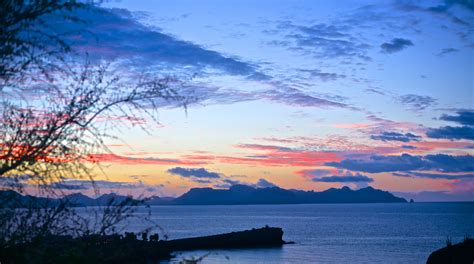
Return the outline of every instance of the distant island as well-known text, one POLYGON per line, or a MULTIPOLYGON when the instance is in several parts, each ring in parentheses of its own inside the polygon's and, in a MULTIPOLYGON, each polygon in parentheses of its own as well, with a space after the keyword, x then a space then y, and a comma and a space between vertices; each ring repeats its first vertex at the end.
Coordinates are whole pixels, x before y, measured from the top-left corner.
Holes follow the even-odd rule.
MULTIPOLYGON (((142 204, 151 205, 243 205, 266 204, 306 204, 329 203, 405 203, 408 201, 403 198, 397 197, 389 192, 368 187, 357 190, 353 190, 348 187, 339 188, 331 188, 321 192, 297 190, 292 189, 288 190, 277 187, 257 188, 245 185, 235 185, 227 189, 197 188, 193 188, 177 198, 165 197, 158 197, 154 196, 149 198, 143 199, 142 204)), ((84 206, 101 206, 106 205, 112 200, 119 202, 128 197, 112 193, 103 195, 97 198, 92 198, 79 193, 71 194, 59 199, 22 195, 13 191, 0 191, 0 198, 1 206, 7 206, 12 207, 10 201, 15 201, 17 207, 34 204, 44 205, 48 204, 53 205, 61 202, 66 202, 71 206, 83 207, 84 206)))

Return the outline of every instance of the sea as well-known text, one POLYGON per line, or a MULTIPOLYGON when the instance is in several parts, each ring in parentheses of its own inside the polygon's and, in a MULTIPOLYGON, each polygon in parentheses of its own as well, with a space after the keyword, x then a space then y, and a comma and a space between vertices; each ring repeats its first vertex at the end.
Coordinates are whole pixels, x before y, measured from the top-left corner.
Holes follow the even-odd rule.
MULTIPOLYGON (((159 225, 161 237, 167 236, 171 239, 209 235, 269 226, 283 228, 285 241, 295 242, 279 248, 234 250, 203 250, 187 252, 177 252, 174 258, 162 263, 179 263, 185 260, 202 259, 201 263, 425 263, 430 253, 446 245, 447 238, 454 243, 460 242, 466 237, 474 237, 474 202, 446 202, 444 203, 403 203, 381 204, 312 204, 290 205, 252 205, 198 206, 152 206, 149 210, 151 220, 159 225)), ((137 231, 146 226, 139 221, 132 221, 126 229, 137 231)), ((136 214, 147 214, 146 209, 142 208, 136 214)))

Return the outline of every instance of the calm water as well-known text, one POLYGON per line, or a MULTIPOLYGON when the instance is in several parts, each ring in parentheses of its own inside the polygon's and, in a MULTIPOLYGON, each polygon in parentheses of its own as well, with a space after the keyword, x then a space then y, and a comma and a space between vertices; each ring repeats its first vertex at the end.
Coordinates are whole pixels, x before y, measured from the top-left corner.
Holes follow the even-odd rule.
MULTIPOLYGON (((152 207, 152 216, 168 234, 170 239, 222 233, 259 227, 266 225, 282 227, 284 231, 284 240, 297 242, 277 249, 238 250, 199 251, 180 253, 171 263, 192 256, 198 257, 210 253, 201 263, 425 263, 430 252, 446 245, 447 236, 452 237, 454 243, 460 241, 467 235, 474 238, 474 203, 415 203, 413 204, 346 204, 280 205, 214 206, 160 206, 152 207)), ((137 224, 130 226, 130 230, 137 230, 141 227, 137 224)))

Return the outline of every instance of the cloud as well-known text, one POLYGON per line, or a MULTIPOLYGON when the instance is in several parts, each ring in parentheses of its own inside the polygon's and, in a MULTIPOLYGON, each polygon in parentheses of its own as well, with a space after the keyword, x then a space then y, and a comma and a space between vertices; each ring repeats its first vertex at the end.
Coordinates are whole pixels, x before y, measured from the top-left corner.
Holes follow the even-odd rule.
POLYGON ((439 119, 441 120, 459 123, 459 124, 463 125, 474 126, 474 110, 462 110, 456 112, 456 115, 451 115, 443 114, 439 119))
POLYGON ((234 89, 228 89, 216 87, 202 86, 190 86, 184 89, 180 87, 180 92, 187 95, 192 98, 196 98, 196 102, 203 103, 220 103, 229 104, 239 102, 261 100, 266 100, 292 106, 327 108, 331 107, 335 108, 356 109, 352 106, 343 102, 342 102, 345 98, 328 94, 317 94, 290 87, 290 85, 283 82, 273 80, 273 81, 265 83, 274 87, 269 89, 254 91, 246 91, 234 89))
POLYGON ((203 184, 208 184, 212 183, 212 181, 207 179, 193 178, 192 180, 195 182, 203 184))
POLYGON ((207 170, 204 168, 190 168, 174 167, 176 168, 169 169, 167 172, 187 178, 191 177, 202 178, 215 178, 213 179, 221 178, 221 176, 219 173, 211 172, 207 170))
POLYGON ((407 149, 417 149, 417 147, 415 146, 408 145, 405 145, 401 146, 402 148, 407 149))
POLYGON ((463 139, 474 140, 474 127, 470 126, 453 127, 451 126, 446 126, 442 127, 433 129, 429 129, 426 133, 427 136, 431 138, 444 139, 456 140, 463 139))
POLYGON ((408 47, 408 46, 412 46, 414 45, 411 40, 400 38, 395 38, 388 42, 384 43, 380 46, 383 52, 386 53, 393 53, 398 52, 408 47))
MULTIPOLYGON (((95 180, 94 183, 95 186, 100 189, 100 188, 113 189, 129 189, 140 188, 144 187, 144 186, 143 182, 122 182, 103 180, 95 180)), ((86 180, 69 180, 64 182, 67 184, 91 184, 91 182, 86 180)))
POLYGON ((90 181, 92 180, 69 179, 65 179, 61 182, 57 182, 46 185, 51 188, 65 190, 89 190, 94 188, 101 189, 135 189, 148 187, 141 181, 137 182, 121 182, 105 180, 98 180, 90 181))
POLYGON ((86 190, 91 188, 82 184, 75 184, 57 183, 51 183, 53 184, 43 185, 54 189, 69 190, 86 190))
POLYGON ((100 180, 78 179, 69 178, 61 177, 59 182, 44 183, 39 179, 42 178, 37 176, 31 175, 9 175, 11 176, 0 177, 0 185, 7 186, 13 186, 13 184, 20 184, 25 187, 37 188, 38 187, 45 187, 54 189, 70 191, 77 190, 91 190, 95 188, 99 189, 136 189, 148 187, 153 187, 149 185, 145 185, 142 181, 134 182, 121 182, 105 180, 100 180))
POLYGON ((204 163, 215 162, 229 164, 243 164, 257 166, 310 166, 312 167, 319 164, 330 161, 338 160, 340 159, 336 153, 320 151, 295 150, 290 148, 278 146, 253 144, 242 144, 236 146, 237 148, 252 152, 251 154, 227 156, 211 155, 190 155, 186 156, 186 160, 194 160, 197 162, 206 162, 204 163))
POLYGON ((277 185, 265 179, 261 178, 255 183, 243 182, 243 181, 226 178, 227 179, 223 179, 221 183, 214 184, 215 189, 216 188, 228 188, 235 185, 245 185, 250 186, 254 188, 267 188, 278 187, 277 185))
POLYGON ((457 111, 455 115, 450 115, 444 114, 439 118, 440 120, 452 122, 461 124, 463 126, 456 127, 450 126, 446 126, 438 128, 432 128, 427 130, 426 135, 431 138, 457 140, 463 139, 474 140, 474 110, 461 110, 457 111))
POLYGON ((244 177, 246 176, 226 176, 225 174, 221 173, 212 172, 204 168, 188 168, 176 167, 168 170, 166 172, 186 178, 192 181, 197 183, 202 184, 209 186, 210 185, 216 188, 228 188, 234 185, 245 185, 250 186, 256 188, 262 188, 275 187, 278 186, 262 178, 259 179, 256 183, 252 183, 240 180, 234 178, 244 177))
POLYGON ((316 182, 337 183, 350 183, 367 182, 371 182, 375 181, 371 178, 360 174, 355 174, 357 175, 337 176, 328 176, 317 178, 313 178, 312 181, 316 182))
POLYGON ((471 11, 474 11, 474 2, 469 0, 445 0, 445 1, 448 5, 449 3, 454 4, 458 4, 466 8, 471 11))
POLYGON ((474 157, 470 155, 458 156, 454 156, 443 154, 420 156, 413 156, 409 154, 403 154, 399 156, 384 156, 376 155, 372 156, 367 159, 346 159, 339 162, 331 162, 325 163, 325 165, 354 171, 358 171, 370 173, 392 172, 401 171, 424 170, 433 170, 441 172, 469 172, 474 171, 474 157))
POLYGON ((420 141, 421 137, 413 134, 411 133, 406 133, 404 134, 396 132, 383 132, 382 134, 378 135, 373 135, 372 134, 371 139, 385 141, 398 141, 405 142, 416 141, 420 141))
POLYGON ((353 109, 354 108, 346 104, 330 100, 309 94, 303 92, 296 89, 290 89, 286 91, 271 90, 261 94, 260 96, 269 100, 274 101, 281 102, 290 105, 306 107, 319 107, 317 108, 326 107, 349 108, 353 109))
POLYGON ((430 7, 426 9, 428 12, 432 12, 434 14, 441 14, 451 18, 453 22, 458 24, 469 25, 469 22, 465 21, 454 15, 450 12, 450 10, 453 6, 458 5, 465 8, 470 11, 474 11, 474 5, 472 1, 470 0, 445 0, 443 4, 438 4, 440 5, 430 7))
POLYGON ((312 167, 325 162, 338 160, 340 159, 338 154, 333 152, 317 151, 300 150, 277 146, 253 144, 242 144, 235 147, 247 150, 259 152, 255 155, 241 157, 237 156, 214 156, 212 159, 222 163, 233 164, 243 164, 263 166, 292 166, 296 167, 305 166, 310 166, 312 167))
POLYGON ((224 178, 223 183, 218 184, 214 185, 219 188, 227 188, 234 185, 247 185, 243 182, 238 180, 226 179, 225 179, 224 178))
POLYGON ((297 174, 299 174, 305 177, 320 177, 329 175, 332 173, 334 173, 334 170, 318 169, 313 169, 309 170, 302 170, 297 172, 297 174))
POLYGON ((416 147, 420 152, 432 152, 436 150, 451 149, 462 149, 469 148, 469 146, 473 143, 470 141, 456 141, 448 140, 450 141, 442 140, 437 140, 433 141, 426 141, 414 142, 409 145, 416 147))
POLYGON ((470 191, 459 192, 441 191, 426 191, 414 193, 406 192, 393 192, 394 195, 404 198, 408 200, 413 199, 420 202, 428 202, 451 201, 474 201, 474 191, 470 190, 470 191))
POLYGON ((434 179, 446 179, 450 180, 469 179, 474 179, 474 174, 447 174, 443 173, 443 174, 428 173, 418 172, 412 172, 410 171, 406 173, 392 173, 393 176, 406 177, 416 177, 434 179))
POLYGON ((275 184, 268 181, 262 178, 260 178, 254 186, 258 188, 264 188, 277 187, 277 185, 275 185, 275 184))
POLYGON ((459 50, 454 48, 445 48, 441 50, 437 55, 439 56, 443 56, 447 54, 452 53, 459 52, 459 50))
POLYGON ((305 69, 301 69, 298 71, 305 73, 309 73, 311 77, 316 77, 323 81, 337 81, 335 80, 346 78, 346 75, 342 74, 333 73, 327 72, 322 72, 321 70, 315 69, 311 70, 305 69))
POLYGON ((468 9, 468 10, 473 11, 474 11, 474 2, 470 0, 445 0, 444 3, 434 7, 429 8, 434 11, 440 12, 444 12, 448 10, 454 5, 458 5, 468 9))
POLYGON ((88 53, 91 59, 105 59, 110 60, 119 59, 128 63, 133 67, 145 68, 151 66, 166 69, 170 67, 191 67, 195 70, 202 70, 208 68, 219 70, 232 75, 241 75, 253 79, 266 79, 265 75, 257 71, 256 66, 233 57, 225 56, 218 52, 206 49, 198 45, 161 32, 158 28, 149 27, 139 22, 133 13, 125 9, 92 7, 85 9, 79 9, 73 14, 86 22, 65 21, 56 14, 50 15, 48 22, 57 34, 69 33, 69 40, 75 50, 88 53), (69 32, 79 32, 77 35, 69 32))
POLYGON ((12 174, 10 175, 2 175, 0 178, 0 187, 9 187, 9 188, 22 186, 28 184, 28 181, 37 179, 39 177, 35 176, 26 174, 12 174))
POLYGON ((140 158, 123 156, 115 154, 109 153, 103 153, 101 154, 91 154, 87 156, 87 161, 96 163, 101 162, 109 163, 132 164, 147 164, 170 165, 175 165, 179 164, 184 165, 198 165, 203 164, 203 162, 189 161, 182 160, 176 159, 164 159, 152 157, 140 158))
POLYGON ((401 10, 410 12, 414 11, 427 13, 435 16, 448 18, 452 23, 469 27, 470 23, 466 21, 461 19, 457 16, 451 11, 452 7, 458 5, 465 8, 470 11, 473 11, 473 6, 472 1, 466 0, 445 0, 443 4, 440 4, 436 6, 431 6, 427 7, 423 6, 420 6, 413 4, 413 1, 398 1, 396 5, 401 10))
MULTIPOLYGON (((177 92, 184 94, 194 103, 232 103, 265 99, 283 104, 307 107, 333 107, 352 108, 346 104, 339 102, 336 97, 330 98, 294 88, 286 90, 292 85, 286 79, 277 81, 278 77, 268 75, 262 71, 259 65, 239 58, 223 54, 203 47, 195 43, 179 39, 158 29, 140 23, 135 14, 125 9, 92 7, 86 10, 77 10, 75 14, 82 19, 84 23, 79 22, 65 21, 56 15, 49 16, 49 26, 55 29, 55 33, 60 34, 66 33, 73 49, 81 54, 86 52, 91 60, 103 60, 114 61, 125 67, 128 73, 146 73, 159 71, 164 74, 170 72, 175 76, 188 76, 195 73, 201 74, 204 78, 223 74, 246 78, 242 81, 262 81, 270 86, 280 86, 268 89, 256 91, 248 91, 233 89, 227 89, 219 84, 213 87, 212 80, 207 79, 199 84, 194 80, 196 85, 189 85, 189 87, 177 87, 177 92)), ((341 74, 322 72, 314 72, 314 76, 324 81, 332 80, 346 77, 341 74)), ((168 105, 170 102, 162 102, 168 105)))
POLYGON ((366 61, 371 59, 367 56, 367 52, 369 45, 358 41, 356 37, 348 33, 348 28, 345 26, 339 26, 335 24, 328 24, 322 23, 310 25, 297 25, 290 21, 282 21, 274 32, 279 32, 284 34, 284 41, 274 40, 268 43, 271 45, 276 45, 284 47, 289 50, 298 52, 319 58, 329 59, 340 58, 360 59, 366 61))
POLYGON ((408 95, 403 95, 398 97, 398 99, 401 103, 406 105, 412 109, 413 110, 418 111, 423 110, 435 104, 436 101, 437 100, 429 96, 424 96, 412 94, 406 94, 408 95))

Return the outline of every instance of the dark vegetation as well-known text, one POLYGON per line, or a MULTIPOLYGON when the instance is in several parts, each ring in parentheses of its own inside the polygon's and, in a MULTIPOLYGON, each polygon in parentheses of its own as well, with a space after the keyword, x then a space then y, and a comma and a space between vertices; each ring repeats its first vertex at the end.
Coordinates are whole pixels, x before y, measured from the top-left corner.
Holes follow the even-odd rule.
POLYGON ((14 245, 7 250, 0 252, 0 258, 7 263, 148 263, 152 261, 156 262, 161 259, 165 259, 170 257, 171 251, 167 248, 163 247, 161 242, 137 239, 136 235, 132 233, 126 233, 125 236, 117 235, 84 235, 79 237, 50 235, 35 239, 25 243, 14 245))
POLYGON ((145 233, 138 234, 127 232, 123 235, 86 235, 79 237, 53 235, 35 239, 25 243, 18 244, 0 252, 0 258, 8 263, 148 263, 170 258, 173 251, 209 249, 251 248, 262 247, 280 247, 285 243, 282 238, 283 232, 281 228, 265 227, 263 228, 210 236, 172 240, 159 240, 158 234, 149 235, 145 233))
POLYGON ((457 244, 452 245, 452 241, 449 237, 446 242, 447 246, 431 253, 427 260, 427 264, 470 264, 474 263, 474 239, 466 237, 463 241, 457 244))

